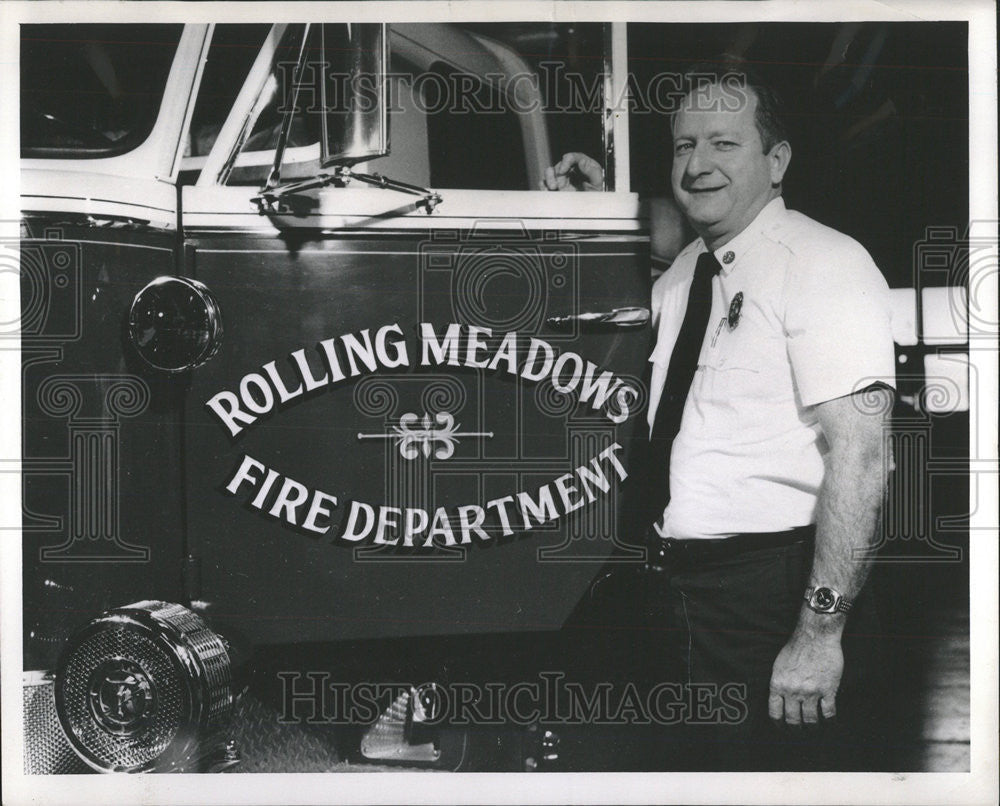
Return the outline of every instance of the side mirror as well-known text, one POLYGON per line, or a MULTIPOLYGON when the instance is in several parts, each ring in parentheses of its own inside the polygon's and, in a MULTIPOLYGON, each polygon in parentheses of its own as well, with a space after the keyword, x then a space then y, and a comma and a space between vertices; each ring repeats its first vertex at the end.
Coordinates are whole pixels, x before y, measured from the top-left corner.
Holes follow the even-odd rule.
POLYGON ((323 24, 321 28, 325 75, 322 83, 323 105, 321 148, 321 164, 324 168, 334 165, 349 165, 389 154, 388 92, 389 44, 387 25, 378 23, 323 24))

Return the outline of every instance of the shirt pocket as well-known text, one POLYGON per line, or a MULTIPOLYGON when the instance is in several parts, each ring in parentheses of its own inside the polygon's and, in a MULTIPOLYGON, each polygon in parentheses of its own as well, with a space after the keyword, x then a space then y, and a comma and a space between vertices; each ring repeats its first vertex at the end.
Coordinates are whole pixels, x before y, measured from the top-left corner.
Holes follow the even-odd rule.
POLYGON ((765 358, 766 346, 748 327, 741 332, 739 328, 730 329, 725 317, 712 324, 707 333, 700 358, 700 364, 718 372, 759 375, 768 366, 765 358))
POLYGON ((701 427, 716 439, 728 440, 739 439, 748 418, 753 418, 761 400, 767 395, 765 365, 759 350, 751 339, 745 338, 747 332, 730 331, 726 322, 722 319, 721 328, 718 321, 710 328, 701 354, 697 400, 694 404, 694 411, 701 427))
POLYGON ((727 324, 723 325, 714 349, 708 349, 704 352, 706 381, 705 388, 715 400, 722 401, 731 414, 726 423, 732 427, 731 435, 741 441, 758 442, 764 435, 787 426, 790 417, 797 420, 794 392, 785 344, 782 336, 742 328, 742 324, 730 331, 727 324))

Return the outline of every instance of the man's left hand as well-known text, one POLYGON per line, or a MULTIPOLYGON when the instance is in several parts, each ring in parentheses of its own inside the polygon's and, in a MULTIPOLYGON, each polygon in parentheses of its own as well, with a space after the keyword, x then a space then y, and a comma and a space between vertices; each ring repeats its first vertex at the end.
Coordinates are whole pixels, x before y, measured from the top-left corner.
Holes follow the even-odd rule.
POLYGON ((815 724, 822 719, 830 719, 836 714, 836 696, 842 675, 844 663, 839 634, 804 635, 797 631, 779 653, 773 665, 768 705, 769 715, 772 720, 790 725, 815 724))

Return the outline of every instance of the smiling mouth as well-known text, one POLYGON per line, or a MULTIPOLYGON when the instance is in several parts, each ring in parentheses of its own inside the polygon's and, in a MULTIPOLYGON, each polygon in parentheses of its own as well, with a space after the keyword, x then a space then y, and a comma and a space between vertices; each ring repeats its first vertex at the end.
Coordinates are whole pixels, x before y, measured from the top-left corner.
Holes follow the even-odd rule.
POLYGON ((701 194, 715 192, 719 190, 722 190, 724 186, 719 187, 701 188, 689 188, 688 191, 690 193, 697 194, 701 194))

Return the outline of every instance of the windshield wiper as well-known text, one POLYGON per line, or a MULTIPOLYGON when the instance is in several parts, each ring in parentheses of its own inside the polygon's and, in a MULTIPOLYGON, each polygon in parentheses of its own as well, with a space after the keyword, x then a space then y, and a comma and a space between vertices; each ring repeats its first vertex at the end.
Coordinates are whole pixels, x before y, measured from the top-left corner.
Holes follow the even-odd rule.
POLYGON ((285 198, 300 193, 333 185, 345 187, 352 179, 378 187, 421 197, 414 205, 418 208, 423 208, 427 214, 431 214, 438 204, 442 203, 442 197, 436 192, 414 185, 389 178, 377 173, 373 174, 358 173, 344 166, 337 166, 332 173, 320 173, 312 178, 273 187, 264 187, 252 200, 257 206, 261 214, 282 212, 284 207, 282 203, 285 198))

